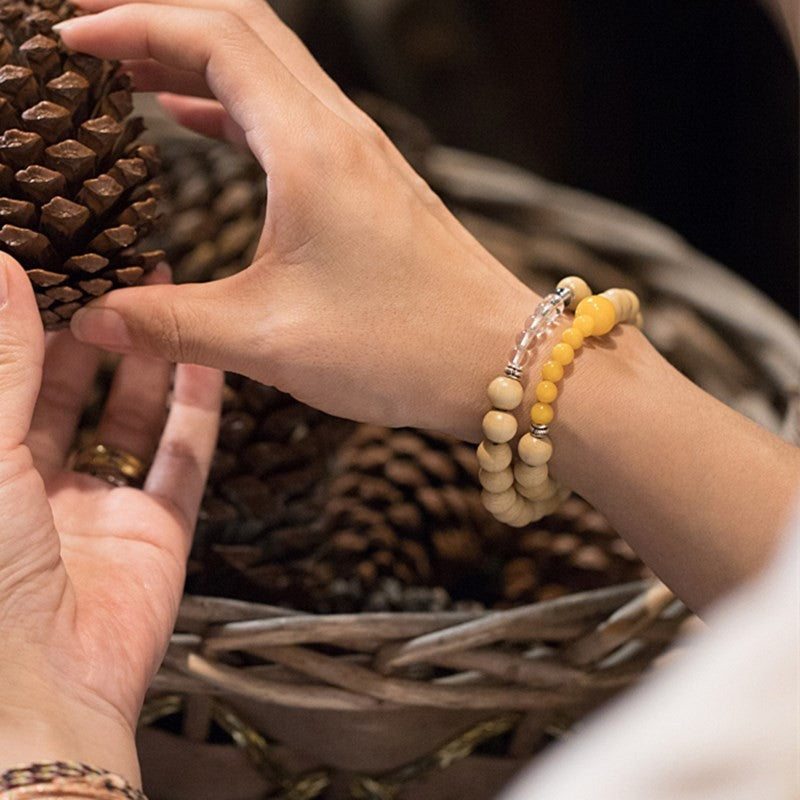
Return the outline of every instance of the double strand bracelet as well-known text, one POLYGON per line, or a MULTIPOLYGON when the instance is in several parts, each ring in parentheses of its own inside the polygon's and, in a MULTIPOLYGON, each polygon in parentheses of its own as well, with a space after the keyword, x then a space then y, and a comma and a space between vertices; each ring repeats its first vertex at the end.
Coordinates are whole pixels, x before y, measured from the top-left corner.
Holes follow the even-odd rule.
POLYGON ((122 777, 113 773, 77 762, 65 761, 54 761, 28 764, 10 769, 0 774, 0 800, 41 800, 41 798, 62 798, 66 800, 147 800, 144 794, 132 786, 122 777))
POLYGON ((638 296, 626 289, 612 289, 595 296, 584 280, 573 275, 560 280, 555 292, 546 296, 527 320, 523 329, 518 335, 504 372, 489 384, 488 395, 493 408, 482 418, 484 438, 477 451, 483 505, 500 521, 515 527, 521 527, 554 512, 571 492, 551 478, 548 464, 554 450, 549 435, 549 426, 554 416, 553 404, 558 394, 558 383, 564 376, 564 367, 573 362, 575 353, 589 336, 603 336, 619 322, 633 322, 641 326, 638 296), (541 370, 541 379, 535 388, 536 400, 530 411, 531 429, 521 437, 517 445, 518 459, 515 463, 510 441, 516 436, 518 425, 513 412, 522 402, 524 391, 521 381, 534 343, 545 336, 566 309, 576 311, 572 325, 565 329, 541 370))

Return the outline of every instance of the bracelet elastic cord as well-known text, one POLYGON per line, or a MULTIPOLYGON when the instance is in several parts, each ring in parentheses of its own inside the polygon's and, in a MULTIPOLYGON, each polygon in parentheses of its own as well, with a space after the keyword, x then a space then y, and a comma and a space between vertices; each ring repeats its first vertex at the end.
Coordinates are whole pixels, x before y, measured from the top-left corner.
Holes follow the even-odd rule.
POLYGON ((544 299, 517 338, 517 345, 503 374, 489 383, 488 394, 493 407, 483 418, 484 437, 477 451, 483 505, 500 521, 518 528, 554 512, 571 492, 550 477, 548 464, 553 451, 548 429, 554 417, 553 403, 558 395, 558 384, 564 376, 564 367, 571 363, 587 337, 605 335, 619 322, 633 322, 641 326, 638 297, 626 289, 611 289, 599 295, 592 295, 590 288, 581 278, 571 276, 559 282, 557 291, 544 299), (519 459, 515 462, 510 442, 517 434, 517 421, 512 412, 522 403, 523 393, 521 382, 533 342, 548 330, 565 309, 576 310, 572 325, 564 330, 541 371, 541 379, 536 386, 536 401, 530 411, 531 429, 520 438, 517 447, 519 459))
POLYGON ((13 768, 0 775, 0 800, 31 800, 44 797, 57 797, 67 799, 84 800, 148 800, 143 793, 132 786, 122 777, 104 770, 76 762, 56 761, 57 762, 36 763, 13 768))

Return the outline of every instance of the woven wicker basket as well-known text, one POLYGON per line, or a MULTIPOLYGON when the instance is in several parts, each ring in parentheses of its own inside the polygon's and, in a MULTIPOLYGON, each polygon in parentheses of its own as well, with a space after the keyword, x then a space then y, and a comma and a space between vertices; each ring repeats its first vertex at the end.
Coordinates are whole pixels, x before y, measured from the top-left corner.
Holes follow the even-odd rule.
MULTIPOLYGON (((298 800, 349 798, 412 800, 493 797, 528 758, 617 691, 633 683, 671 643, 690 615, 660 582, 649 580, 618 584, 609 576, 607 586, 513 608, 495 610, 467 607, 440 612, 402 613, 315 614, 227 597, 186 596, 165 662, 151 689, 142 718, 140 745, 146 788, 153 800, 245 800, 270 797, 298 800)), ((647 333, 659 349, 698 384, 767 427, 797 442, 800 335, 794 321, 725 269, 696 252, 671 231, 625 208, 545 181, 507 164, 431 144, 401 118, 396 133, 416 166, 480 240, 520 277, 542 292, 564 273, 582 273, 592 285, 629 285, 643 297, 647 333)))

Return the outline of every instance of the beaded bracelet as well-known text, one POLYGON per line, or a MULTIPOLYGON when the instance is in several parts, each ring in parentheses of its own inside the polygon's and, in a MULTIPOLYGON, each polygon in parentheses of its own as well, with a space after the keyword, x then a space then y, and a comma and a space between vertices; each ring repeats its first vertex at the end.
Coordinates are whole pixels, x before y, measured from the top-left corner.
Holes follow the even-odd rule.
POLYGON ((500 521, 518 528, 554 512, 571 492, 550 477, 548 465, 553 449, 549 436, 549 426, 554 416, 552 404, 558 393, 557 383, 562 379, 565 367, 573 361, 575 353, 589 336, 601 336, 610 331, 616 323, 633 321, 640 326, 639 300, 633 292, 623 289, 610 289, 600 295, 593 295, 585 280, 572 275, 559 282, 555 293, 547 296, 526 323, 504 373, 489 384, 488 394, 493 407, 483 418, 484 439, 478 447, 479 479, 483 488, 482 499, 484 506, 500 521), (561 341, 553 347, 550 359, 542 366, 542 378, 536 388, 536 401, 530 410, 531 430, 520 438, 517 448, 519 459, 515 464, 510 443, 517 431, 517 422, 512 413, 521 403, 523 395, 521 380, 531 344, 552 325, 565 308, 575 309, 575 317, 571 326, 562 332, 561 341))
POLYGON ((0 775, 0 800, 26 800, 45 797, 62 797, 66 799, 95 800, 148 800, 143 793, 133 787, 121 776, 77 762, 57 761, 58 762, 35 763, 9 769, 0 775))

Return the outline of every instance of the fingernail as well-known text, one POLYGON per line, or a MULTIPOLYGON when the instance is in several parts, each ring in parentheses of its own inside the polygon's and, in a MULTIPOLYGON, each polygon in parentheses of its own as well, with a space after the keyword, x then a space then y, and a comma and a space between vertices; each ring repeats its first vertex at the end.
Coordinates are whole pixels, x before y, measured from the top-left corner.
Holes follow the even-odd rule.
POLYGON ((7 272, 4 264, 0 263, 0 308, 2 308, 6 305, 8 296, 8 291, 7 272))
POLYGON ((121 315, 113 309, 103 308, 85 308, 76 312, 71 321, 71 329, 75 337, 80 340, 116 352, 127 352, 131 350, 133 344, 126 324, 121 315))
POLYGON ((74 20, 68 19, 69 20, 64 20, 57 23, 51 26, 56 32, 60 32, 69 27, 73 24, 74 20))

